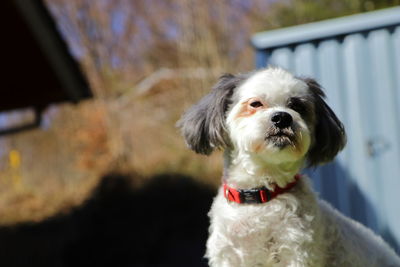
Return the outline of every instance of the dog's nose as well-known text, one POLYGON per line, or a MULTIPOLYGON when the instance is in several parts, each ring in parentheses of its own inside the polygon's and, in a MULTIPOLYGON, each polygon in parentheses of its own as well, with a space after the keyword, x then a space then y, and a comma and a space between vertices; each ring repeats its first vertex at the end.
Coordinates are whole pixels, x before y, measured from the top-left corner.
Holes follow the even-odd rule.
POLYGON ((293 120, 292 117, 289 113, 285 112, 276 112, 272 114, 271 120, 276 127, 281 128, 285 128, 290 126, 293 120))

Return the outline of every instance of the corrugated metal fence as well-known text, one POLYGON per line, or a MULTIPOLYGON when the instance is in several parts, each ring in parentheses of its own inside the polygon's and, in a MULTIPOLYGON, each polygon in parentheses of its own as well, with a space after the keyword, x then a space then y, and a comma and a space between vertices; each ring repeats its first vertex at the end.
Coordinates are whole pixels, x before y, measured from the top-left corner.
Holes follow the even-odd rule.
POLYGON ((400 242, 400 7, 378 11, 260 33, 253 36, 252 42, 256 49, 256 59, 257 67, 264 67, 268 65, 279 65, 299 75, 314 77, 323 85, 329 103, 345 125, 348 136, 348 143, 346 148, 337 158, 335 162, 308 172, 313 179, 316 190, 326 199, 344 213, 368 226, 381 235, 400 253, 400 242))

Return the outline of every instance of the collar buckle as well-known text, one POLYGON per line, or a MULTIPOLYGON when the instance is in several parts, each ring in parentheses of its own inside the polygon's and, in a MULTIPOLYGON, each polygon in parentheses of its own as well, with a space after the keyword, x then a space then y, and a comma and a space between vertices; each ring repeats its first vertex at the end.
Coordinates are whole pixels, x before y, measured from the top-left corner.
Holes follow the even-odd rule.
POLYGON ((250 203, 248 204, 257 203, 261 203, 263 202, 261 196, 261 191, 268 190, 265 188, 261 188, 263 189, 258 189, 242 190, 238 190, 239 192, 240 199, 241 203, 250 203))

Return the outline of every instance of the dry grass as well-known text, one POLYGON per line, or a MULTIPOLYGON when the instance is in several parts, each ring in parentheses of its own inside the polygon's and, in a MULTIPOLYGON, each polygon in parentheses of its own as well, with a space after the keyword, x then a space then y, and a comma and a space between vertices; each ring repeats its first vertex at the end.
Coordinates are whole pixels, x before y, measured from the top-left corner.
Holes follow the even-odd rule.
POLYGON ((70 207, 81 203, 96 182, 99 176, 109 168, 111 157, 110 149, 104 119, 104 107, 94 102, 86 102, 77 106, 65 105, 57 108, 57 110, 49 109, 45 115, 45 120, 51 121, 48 129, 36 129, 5 138, 7 146, 3 149, 7 152, 3 155, 0 166, 0 224, 7 224, 29 220, 39 220, 60 211, 64 211, 70 207), (11 153, 17 153, 20 159, 13 165, 10 160, 11 153))
MULTIPOLYGON (((122 108, 118 114, 118 118, 120 122, 120 131, 122 135, 125 146, 127 158, 126 164, 138 172, 146 176, 156 173, 169 172, 178 172, 201 178, 211 184, 219 183, 221 172, 221 156, 219 152, 209 157, 196 155, 186 147, 184 141, 175 125, 182 113, 205 93, 212 87, 204 82, 205 86, 203 88, 199 82, 197 86, 185 87, 186 81, 178 80, 166 82, 164 81, 155 87, 147 95, 133 96, 130 101, 122 108)), ((118 106, 118 100, 113 104, 118 106)))
POLYGON ((0 210, 0 225, 8 225, 26 221, 30 221, 37 222, 59 213, 63 213, 67 212, 72 208, 77 206, 83 202, 97 183, 97 179, 92 179, 83 180, 79 185, 70 185, 66 186, 55 183, 52 184, 50 179, 44 179, 46 182, 46 186, 35 185, 33 186, 22 185, 22 187, 17 189, 11 186, 2 186, 0 202, 1 209, 0 210))
POLYGON ((12 168, 9 161, 9 152, 3 156, 0 173, 0 224, 5 225, 26 221, 39 221, 56 214, 68 212, 71 208, 81 204, 89 196, 103 174, 114 171, 132 172, 136 173, 135 177, 147 177, 163 173, 178 173, 188 175, 214 186, 220 183, 222 163, 221 153, 218 152, 209 157, 197 155, 187 148, 175 124, 185 109, 212 87, 205 81, 191 87, 183 86, 187 81, 177 79, 168 81, 163 81, 146 94, 136 95, 134 91, 123 98, 106 101, 87 101, 76 106, 66 105, 48 110, 44 117, 50 122, 48 129, 38 129, 9 137, 7 151, 17 151, 20 155, 20 166, 12 168))

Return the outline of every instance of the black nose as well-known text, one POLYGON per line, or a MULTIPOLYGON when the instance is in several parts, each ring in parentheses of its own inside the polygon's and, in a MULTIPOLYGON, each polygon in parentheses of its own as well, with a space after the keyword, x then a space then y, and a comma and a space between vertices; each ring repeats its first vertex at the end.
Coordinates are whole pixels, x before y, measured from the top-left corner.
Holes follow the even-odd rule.
POLYGON ((276 127, 281 128, 285 128, 290 126, 293 120, 292 117, 289 113, 285 112, 276 112, 272 114, 271 120, 276 127))

